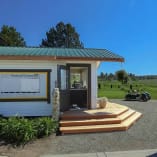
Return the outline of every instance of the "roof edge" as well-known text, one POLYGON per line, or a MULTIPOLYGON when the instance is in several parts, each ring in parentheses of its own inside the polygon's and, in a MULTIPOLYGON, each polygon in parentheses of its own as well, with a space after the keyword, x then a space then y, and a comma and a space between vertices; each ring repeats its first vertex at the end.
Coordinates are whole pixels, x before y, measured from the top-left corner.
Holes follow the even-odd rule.
POLYGON ((8 56, 2 55, 0 55, 0 60, 76 60, 91 61, 104 61, 123 62, 125 61, 124 58, 100 58, 84 57, 85 58, 81 57, 65 57, 49 56, 20 56, 22 55, 18 56, 14 56, 8 55, 10 56, 6 55, 8 56))

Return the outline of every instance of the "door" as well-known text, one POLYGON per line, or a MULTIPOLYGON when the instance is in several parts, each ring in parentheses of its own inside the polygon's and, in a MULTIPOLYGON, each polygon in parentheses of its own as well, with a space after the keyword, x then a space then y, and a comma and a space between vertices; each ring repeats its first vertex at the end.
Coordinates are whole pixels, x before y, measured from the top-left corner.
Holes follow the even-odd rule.
POLYGON ((86 108, 90 109, 91 107, 91 65, 89 64, 67 64, 67 66, 69 70, 69 80, 70 98, 70 103, 72 107, 74 104, 81 108, 86 108))
POLYGON ((68 86, 69 88, 68 82, 69 82, 68 78, 69 80, 68 75, 69 77, 69 71, 65 65, 58 65, 58 87, 60 91, 60 111, 63 112, 69 109, 70 107, 70 92, 68 86))

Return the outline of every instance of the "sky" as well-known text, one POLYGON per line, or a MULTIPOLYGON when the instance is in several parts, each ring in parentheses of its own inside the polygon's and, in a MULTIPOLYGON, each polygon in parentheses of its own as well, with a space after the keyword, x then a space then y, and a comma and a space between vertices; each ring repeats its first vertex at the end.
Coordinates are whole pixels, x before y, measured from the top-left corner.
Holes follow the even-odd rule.
POLYGON ((55 27, 58 22, 62 21, 65 23, 71 23, 79 34, 80 35, 80 39, 84 44, 84 48, 104 48, 109 50, 124 57, 125 61, 124 63, 106 62, 102 62, 98 70, 98 75, 100 72, 109 73, 114 73, 118 70, 125 69, 128 73, 132 73, 138 75, 157 75, 157 0, 0 0, 0 28, 4 25, 14 26, 19 33, 23 36, 26 42, 27 46, 38 46, 41 44, 41 40, 46 37, 46 33, 51 27, 55 27))

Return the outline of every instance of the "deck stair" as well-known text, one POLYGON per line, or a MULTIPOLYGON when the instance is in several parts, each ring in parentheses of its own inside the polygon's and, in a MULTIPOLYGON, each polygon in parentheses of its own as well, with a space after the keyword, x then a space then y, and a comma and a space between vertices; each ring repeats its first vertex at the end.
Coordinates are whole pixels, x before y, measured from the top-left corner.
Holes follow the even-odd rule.
POLYGON ((116 103, 115 108, 112 103, 111 107, 109 104, 108 108, 101 110, 102 109, 92 110, 72 111, 68 111, 64 113, 63 114, 60 119, 60 130, 62 134, 67 134, 82 133, 101 132, 120 131, 124 131, 126 130, 139 119, 142 115, 142 114, 125 106, 117 105, 116 103))

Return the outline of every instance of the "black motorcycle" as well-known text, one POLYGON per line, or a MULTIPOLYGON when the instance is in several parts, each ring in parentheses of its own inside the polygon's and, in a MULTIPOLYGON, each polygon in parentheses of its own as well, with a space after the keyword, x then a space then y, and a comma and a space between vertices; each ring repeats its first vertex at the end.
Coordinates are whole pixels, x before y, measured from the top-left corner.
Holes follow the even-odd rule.
POLYGON ((147 92, 144 92, 140 93, 129 93, 125 95, 125 100, 130 101, 145 101, 145 102, 151 99, 151 95, 147 92))

